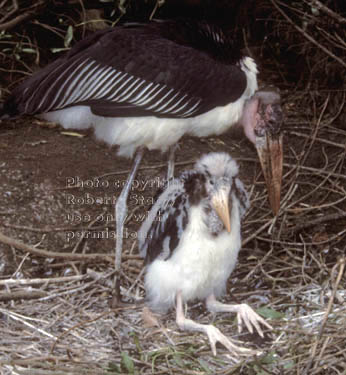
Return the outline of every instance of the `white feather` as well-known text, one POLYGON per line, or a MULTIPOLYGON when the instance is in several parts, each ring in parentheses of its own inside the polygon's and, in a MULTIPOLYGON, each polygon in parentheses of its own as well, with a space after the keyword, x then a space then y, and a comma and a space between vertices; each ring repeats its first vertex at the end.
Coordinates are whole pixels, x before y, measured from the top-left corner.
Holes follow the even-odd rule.
POLYGON ((192 118, 172 119, 158 118, 153 116, 143 117, 119 118, 102 117, 93 114, 88 106, 76 106, 40 115, 41 118, 61 124, 64 128, 83 129, 91 127, 95 128, 95 134, 98 139, 112 145, 120 145, 118 154, 127 157, 131 157, 138 146, 145 146, 150 150, 158 149, 162 151, 167 151, 168 147, 178 142, 181 137, 186 134, 202 137, 220 134, 227 130, 230 126, 238 121, 242 113, 244 98, 235 102, 222 107, 218 107, 204 114, 192 118))
POLYGON ((234 195, 231 222, 231 233, 225 231, 216 237, 210 234, 205 224, 205 212, 202 206, 196 206, 191 209, 188 224, 183 234, 179 244, 171 258, 166 261, 156 260, 148 266, 145 278, 145 284, 150 307, 155 311, 164 312, 174 305, 177 292, 182 290, 182 296, 185 301, 197 298, 202 300, 213 293, 218 296, 224 293, 227 280, 235 266, 241 245, 240 222, 240 215, 236 197, 234 195))
POLYGON ((218 177, 225 176, 230 176, 234 177, 238 175, 239 169, 238 165, 234 159, 228 154, 223 152, 219 152, 217 153, 211 153, 203 155, 195 164, 195 169, 203 173, 206 169, 212 176, 218 177))

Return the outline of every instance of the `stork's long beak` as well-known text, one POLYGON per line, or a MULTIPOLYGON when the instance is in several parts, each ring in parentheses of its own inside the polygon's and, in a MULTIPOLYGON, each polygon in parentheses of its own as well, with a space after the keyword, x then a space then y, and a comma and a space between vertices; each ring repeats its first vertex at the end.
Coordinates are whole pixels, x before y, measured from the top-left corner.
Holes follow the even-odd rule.
POLYGON ((278 213, 280 206, 280 199, 282 178, 283 158, 283 151, 282 134, 271 135, 270 133, 266 132, 265 136, 256 136, 256 147, 267 186, 270 204, 274 215, 278 213))
POLYGON ((231 232, 230 212, 229 201, 229 187, 222 186, 212 198, 211 203, 224 225, 227 231, 231 232))

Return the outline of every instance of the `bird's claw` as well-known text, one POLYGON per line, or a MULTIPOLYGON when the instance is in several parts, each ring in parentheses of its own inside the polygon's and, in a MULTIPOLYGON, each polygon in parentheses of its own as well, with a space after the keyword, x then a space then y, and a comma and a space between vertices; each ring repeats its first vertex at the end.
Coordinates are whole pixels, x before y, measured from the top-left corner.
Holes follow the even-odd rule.
POLYGON ((206 333, 208 337, 211 347, 213 355, 216 356, 216 343, 219 342, 228 349, 229 352, 235 357, 231 358, 236 361, 241 356, 261 355, 260 351, 250 349, 242 347, 236 345, 228 338, 217 328, 209 324, 206 328, 206 333))
POLYGON ((253 333, 254 329, 253 330, 253 326, 261 337, 264 337, 263 331, 260 325, 261 324, 265 326, 265 327, 269 329, 273 329, 273 327, 268 323, 254 311, 251 307, 246 304, 240 304, 239 307, 237 316, 238 322, 238 328, 239 334, 242 330, 242 326, 244 322, 246 326, 250 333, 253 333))

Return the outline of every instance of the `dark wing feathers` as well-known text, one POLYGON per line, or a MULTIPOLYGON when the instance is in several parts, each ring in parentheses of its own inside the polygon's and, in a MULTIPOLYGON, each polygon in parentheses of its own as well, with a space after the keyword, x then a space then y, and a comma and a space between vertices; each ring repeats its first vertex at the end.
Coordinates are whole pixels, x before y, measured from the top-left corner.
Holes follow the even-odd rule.
MULTIPOLYGON (((225 105, 237 99, 246 88, 246 76, 237 66, 225 63, 224 57, 220 58, 210 49, 195 48, 197 37, 193 35, 191 26, 167 21, 110 28, 98 32, 76 44, 68 53, 37 73, 17 87, 5 105, 5 110, 10 116, 41 113, 79 104, 89 105, 94 113, 113 117, 150 116, 179 118, 195 116, 204 113, 217 106, 225 105), (191 34, 194 40, 189 40, 185 37, 191 34), (183 32, 179 33, 178 24, 183 32)), ((198 38, 208 47, 207 36, 223 42, 222 35, 208 28, 203 35, 197 28, 198 38)))
POLYGON ((160 193, 158 198, 149 213, 149 215, 142 225, 138 234, 139 248, 141 256, 145 258, 145 263, 148 264, 157 259, 167 260, 171 257, 174 251, 178 246, 189 219, 189 213, 191 206, 196 205, 206 196, 205 183, 205 176, 199 172, 194 170, 182 172, 180 177, 168 182, 166 188, 160 193))
POLYGON ((189 211, 191 206, 197 203, 190 199, 195 195, 191 194, 191 190, 197 190, 201 182, 201 174, 195 171, 186 171, 180 177, 170 181, 165 189, 159 196, 156 202, 149 212, 149 216, 142 225, 138 234, 139 240, 139 248, 141 256, 145 258, 145 263, 148 264, 159 258, 163 260, 169 259, 179 244, 180 240, 189 220, 189 211))
POLYGON ((173 253, 174 249, 178 246, 181 236, 188 222, 188 217, 187 196, 183 194, 177 197, 174 201, 169 202, 170 206, 166 208, 166 212, 162 216, 162 221, 155 227, 153 227, 151 232, 152 238, 151 243, 147 249, 151 249, 147 252, 146 263, 151 263, 155 258, 159 257, 165 260, 169 259, 173 253))
POLYGON ((238 198, 240 214, 241 218, 242 218, 250 206, 250 203, 249 196, 242 182, 237 178, 235 178, 234 183, 235 193, 237 198, 238 198))
POLYGON ((179 179, 173 180, 174 186, 169 186, 169 191, 166 189, 159 197, 157 201, 150 211, 148 219, 143 224, 138 234, 139 240, 139 247, 140 253, 145 259, 145 263, 148 264, 158 258, 166 260, 170 257, 177 246, 181 236, 187 224, 188 216, 188 199, 183 186, 179 179))

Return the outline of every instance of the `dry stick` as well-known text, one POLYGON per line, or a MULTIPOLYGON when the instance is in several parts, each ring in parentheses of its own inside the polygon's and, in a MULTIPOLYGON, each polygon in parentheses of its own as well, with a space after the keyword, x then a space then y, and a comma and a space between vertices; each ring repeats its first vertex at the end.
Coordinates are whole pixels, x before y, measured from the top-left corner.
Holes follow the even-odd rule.
MULTIPOLYGON (((157 164, 156 164, 148 166, 140 166, 138 170, 146 170, 162 168, 167 166, 167 163, 159 163, 157 164)), ((127 175, 132 171, 130 170, 122 170, 124 171, 112 172, 108 173, 98 176, 98 178, 102 178, 114 175, 127 175)), ((196 161, 196 159, 192 159, 184 162, 174 162, 175 166, 182 166, 190 164, 194 164, 196 161)))
MULTIPOLYGON (((329 203, 316 204, 312 205, 305 204, 305 207, 299 207, 299 212, 309 212, 313 211, 317 209, 320 210, 326 208, 337 207, 337 205, 345 201, 346 199, 346 193, 344 189, 343 188, 341 192, 334 189, 325 187, 324 190, 325 190, 329 193, 340 194, 338 195, 343 194, 341 198, 336 200, 329 203)), ((305 198, 305 199, 322 189, 325 182, 331 182, 327 180, 330 178, 329 173, 326 178, 315 188, 310 192, 308 193, 302 198, 298 198, 297 201, 294 202, 287 207, 287 211, 292 212, 296 212, 297 208, 293 207, 302 201, 304 202, 303 198, 305 198)))
MULTIPOLYGON (((325 177, 324 177, 322 182, 317 185, 314 189, 307 193, 303 196, 300 197, 295 201, 285 207, 286 211, 293 210, 294 212, 294 207, 297 207, 298 203, 303 202, 305 202, 308 197, 312 196, 321 189, 326 182, 328 182, 330 176, 329 174, 325 177)), ((342 202, 346 199, 346 195, 336 201, 329 203, 324 203, 320 205, 309 206, 304 208, 300 208, 301 212, 306 211, 304 212, 309 211, 309 212, 316 209, 320 209, 333 207, 342 202)), ((327 190, 331 191, 331 188, 327 190)), ((335 166, 334 169, 336 168, 335 166)), ((343 193, 344 195, 344 190, 343 193)))
POLYGON ((0 309, 1 313, 3 314, 12 320, 21 322, 24 326, 29 327, 31 330, 36 331, 50 338, 54 338, 56 337, 45 330, 37 327, 28 321, 29 320, 33 320, 29 318, 20 314, 8 310, 2 309, 0 309))
POLYGON ((34 16, 34 13, 30 12, 28 12, 20 15, 10 21, 0 24, 0 31, 6 30, 10 29, 14 27, 18 24, 29 18, 34 16))
POLYGON ((318 9, 322 10, 323 11, 331 17, 336 19, 338 22, 342 23, 346 23, 346 18, 344 18, 340 15, 337 13, 333 11, 325 5, 320 2, 321 1, 316 0, 312 0, 312 4, 318 9))
POLYGON ((72 250, 72 253, 75 254, 79 246, 85 238, 87 233, 88 233, 90 229, 93 225, 94 224, 98 221, 98 216, 96 216, 93 220, 88 223, 87 229, 84 229, 82 232, 82 233, 81 237, 80 237, 72 250))
POLYGON ((310 143, 306 151, 304 151, 304 155, 302 159, 300 162, 301 165, 304 165, 312 148, 315 143, 318 132, 319 132, 323 117, 328 106, 329 101, 330 97, 330 93, 328 93, 327 97, 323 104, 323 106, 321 110, 317 120, 310 138, 307 139, 307 143, 310 139, 310 143))
MULTIPOLYGON (((78 287, 70 287, 63 291, 54 293, 55 294, 50 294, 41 298, 40 297, 40 301, 45 301, 50 299, 67 295, 82 291, 83 290, 88 289, 93 285, 99 283, 100 279, 95 279, 87 283, 85 283, 78 287)), ((106 279, 108 278, 116 272, 112 270, 112 271, 108 273, 103 276, 102 277, 106 279)))
POLYGON ((293 232, 293 233, 303 229, 308 228, 312 226, 330 221, 332 221, 340 219, 346 217, 346 212, 341 212, 343 213, 338 213, 334 214, 326 215, 322 217, 306 222, 299 224, 289 230, 293 232))
MULTIPOLYGON (((332 172, 330 172, 316 168, 308 167, 300 165, 299 167, 302 171, 306 170, 304 171, 312 172, 323 175, 328 175, 328 179, 330 177, 333 177, 346 180, 346 175, 344 174, 332 172)), ((292 164, 287 163, 283 163, 284 166, 292 166, 292 164)))
POLYGON ((269 226, 271 225, 273 220, 269 220, 257 230, 250 236, 243 240, 242 242, 242 246, 246 245, 249 242, 254 238, 258 236, 261 232, 269 226))
MULTIPOLYGON (((340 178, 341 179, 345 179, 346 181, 346 175, 344 174, 326 171, 327 170, 322 170, 317 168, 309 167, 300 164, 299 169, 303 171, 312 172, 315 174, 326 174, 330 177, 340 178)), ((257 162, 259 161, 257 159, 251 158, 247 158, 243 157, 241 158, 237 158, 237 161, 252 162, 258 163, 257 162)), ((297 167, 297 165, 296 164, 286 163, 284 161, 283 166, 291 168, 293 167, 297 167)))
MULTIPOLYGON (((315 137, 315 140, 332 146, 346 150, 346 144, 342 144, 330 141, 326 139, 318 138, 320 137, 315 137)), ((311 138, 311 134, 306 134, 299 132, 293 131, 288 132, 299 137, 309 138, 309 139, 311 138)))
MULTIPOLYGON (((45 366, 51 368, 51 363, 58 363, 59 359, 58 357, 48 356, 38 356, 36 357, 32 357, 28 359, 14 359, 4 360, 0 359, 0 365, 6 366, 28 366, 28 365, 32 367, 39 364, 40 368, 41 368, 45 366)), ((74 374, 71 372, 66 372, 63 374, 74 374)), ((55 371, 57 367, 58 366, 54 366, 55 371)), ((27 369, 25 373, 27 375, 28 375, 27 369)), ((34 373, 37 375, 40 373, 36 372, 34 373)), ((102 374, 104 375, 104 369, 102 374)), ((44 373, 47 375, 47 372, 44 373)))
POLYGON ((40 7, 42 5, 44 5, 45 1, 40 1, 29 7, 23 10, 22 10, 22 14, 21 14, 9 21, 5 22, 4 21, 9 18, 12 14, 15 14, 18 10, 18 4, 17 0, 13 0, 13 9, 6 14, 5 16, 0 19, 0 31, 5 30, 7 30, 14 27, 18 24, 29 18, 33 17, 39 13, 39 12, 35 10, 40 7))
MULTIPOLYGON (((296 177, 298 177, 300 170, 300 169, 305 162, 311 149, 314 142, 315 142, 316 136, 320 124, 322 113, 321 115, 316 126, 311 138, 311 142, 309 146, 308 147, 308 151, 306 152, 305 153, 303 157, 299 162, 296 168, 296 177)), ((311 191, 309 192, 305 195, 301 197, 296 201, 286 208, 289 209, 292 205, 296 206, 299 202, 303 201, 308 197, 310 196, 321 187, 328 181, 331 175, 337 167, 337 165, 335 165, 333 171, 333 172, 327 172, 326 170, 327 175, 322 182, 311 191)), ((325 169, 320 169, 315 171, 320 174, 325 169)), ((324 107, 322 112, 325 110, 327 101, 325 101, 324 107)), ((305 144, 307 144, 308 139, 310 138, 307 138, 305 144)))
POLYGON ((328 336, 324 341, 318 357, 316 362, 319 363, 317 362, 321 361, 322 357, 324 354, 327 347, 331 340, 331 336, 328 336))
MULTIPOLYGON (((54 368, 45 364, 49 362, 52 363, 60 363, 61 358, 49 356, 45 356, 47 357, 42 357, 41 361, 37 358, 27 360, 27 359, 22 360, 1 361, 0 359, 0 364, 12 366, 30 366, 31 370, 26 369, 22 371, 16 368, 14 373, 20 375, 67 375, 65 374, 73 375, 77 375, 81 374, 88 375, 104 375, 106 370, 102 369, 103 370, 91 367, 94 363, 88 365, 84 363, 79 365, 80 367, 76 370, 71 369, 71 366, 54 365, 54 368), (40 368, 44 368, 43 370, 40 368)), ((158 374, 157 372, 154 373, 158 374)))
POLYGON ((250 279, 250 278, 257 270, 259 268, 263 269, 262 265, 265 263, 266 263, 267 259, 271 256, 273 251, 273 246, 265 255, 256 265, 244 278, 242 281, 245 282, 250 279))
POLYGON ((59 340, 64 336, 73 330, 79 327, 81 327, 98 320, 104 317, 113 313, 115 313, 122 310, 133 309, 133 306, 129 306, 125 307, 112 309, 99 315, 95 318, 89 319, 90 320, 85 320, 81 322, 76 324, 65 331, 59 336, 57 337, 55 342, 53 344, 50 351, 50 355, 52 355, 59 340))
MULTIPOLYGON (((24 231, 29 231, 39 233, 64 232, 62 231, 85 231, 85 226, 69 226, 53 227, 45 226, 41 228, 11 224, 7 223, 3 223, 2 225, 7 228, 16 229, 24 231)), ((101 230, 111 226, 109 225, 114 221, 110 220, 108 222, 109 224, 94 226, 90 229, 95 230, 101 230)))
POLYGON ((318 242, 305 242, 304 240, 304 243, 300 242, 290 242, 279 240, 264 238, 266 237, 257 236, 257 240, 259 240, 268 243, 274 243, 279 244, 291 246, 290 245, 298 246, 311 245, 321 245, 329 243, 331 243, 334 241, 341 241, 341 236, 342 236, 346 233, 346 229, 345 229, 326 240, 325 240, 318 242))
POLYGON ((297 26, 294 22, 277 4, 278 3, 281 5, 286 5, 278 1, 270 0, 270 1, 273 5, 290 24, 297 30, 308 40, 319 48, 329 56, 339 63, 344 67, 346 67, 346 63, 340 58, 338 57, 330 51, 325 47, 319 43, 312 37, 304 31, 301 27, 297 26))
MULTIPOLYGON (((62 295, 73 293, 90 287, 95 281, 93 281, 78 287, 74 287, 72 289, 58 293, 52 294, 48 292, 41 290, 30 290, 18 291, 12 292, 0 293, 0 301, 21 300, 37 299, 44 300, 50 299, 62 295)), ((80 281, 90 277, 87 275, 78 275, 74 276, 57 278, 48 279, 48 278, 43 279, 21 280, 13 280, 13 279, 1 281, 0 286, 3 285, 30 285, 41 284, 43 283, 47 285, 53 282, 80 281)))
POLYGON ((55 258, 73 260, 78 260, 98 262, 103 262, 114 263, 114 257, 107 254, 77 254, 52 252, 45 250, 40 250, 9 237, 0 232, 0 242, 4 243, 8 245, 41 257, 51 258, 55 258))
MULTIPOLYGON (((12 4, 13 6, 11 10, 9 10, 9 8, 6 9, 5 14, 0 20, 0 24, 1 24, 13 14, 17 12, 19 8, 17 0, 12 0, 12 4)), ((0 7, 1 9, 5 5, 6 1, 3 1, 0 7)))
POLYGON ((37 290, 30 290, 32 291, 28 291, 8 292, 0 293, 0 301, 2 302, 18 300, 26 300, 37 299, 48 296, 48 292, 37 290))
POLYGON ((10 279, 0 280, 0 286, 7 286, 28 285, 33 285, 49 283, 59 283, 63 282, 63 283, 71 281, 79 281, 84 279, 88 277, 87 275, 77 275, 75 276, 71 276, 52 278, 27 279, 10 279))
POLYGON ((343 257, 334 266, 331 272, 332 276, 338 266, 340 266, 339 272, 333 289, 332 295, 329 300, 327 308, 320 328, 315 342, 312 348, 312 353, 308 363, 304 371, 303 375, 308 375, 314 359, 316 355, 317 348, 323 334, 324 329, 330 313, 333 305, 333 301, 334 301, 338 286, 341 280, 344 270, 346 262, 346 258, 344 257, 343 257))

